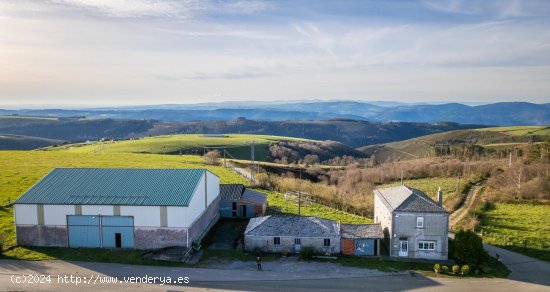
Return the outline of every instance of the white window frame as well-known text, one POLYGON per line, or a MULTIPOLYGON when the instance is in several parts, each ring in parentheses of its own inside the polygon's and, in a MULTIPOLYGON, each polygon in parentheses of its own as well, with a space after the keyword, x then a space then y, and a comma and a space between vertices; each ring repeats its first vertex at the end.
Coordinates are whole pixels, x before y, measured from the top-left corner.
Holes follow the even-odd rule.
POLYGON ((424 217, 422 216, 418 216, 420 217, 416 217, 416 228, 424 228, 424 217))
POLYGON ((418 241, 418 249, 422 251, 434 251, 436 247, 436 241, 418 241))

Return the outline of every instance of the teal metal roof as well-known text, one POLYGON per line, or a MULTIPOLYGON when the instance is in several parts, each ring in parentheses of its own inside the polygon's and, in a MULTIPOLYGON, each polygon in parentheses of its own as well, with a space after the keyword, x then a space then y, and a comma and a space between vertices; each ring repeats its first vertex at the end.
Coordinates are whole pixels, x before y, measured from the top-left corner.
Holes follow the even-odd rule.
POLYGON ((56 168, 15 201, 16 204, 52 204, 107 205, 178 206, 188 206, 195 191, 206 169, 139 169, 117 168, 56 168))

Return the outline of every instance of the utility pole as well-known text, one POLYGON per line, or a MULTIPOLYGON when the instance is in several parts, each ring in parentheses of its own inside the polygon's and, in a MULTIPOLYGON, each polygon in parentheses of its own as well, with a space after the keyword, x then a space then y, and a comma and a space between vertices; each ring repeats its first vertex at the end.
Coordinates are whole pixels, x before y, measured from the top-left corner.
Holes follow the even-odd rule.
POLYGON ((254 141, 252 141, 251 148, 251 181, 254 182, 254 141))
POLYGON ((227 150, 223 149, 223 156, 224 154, 223 159, 223 164, 225 168, 226 166, 226 151, 227 150))
POLYGON ((401 186, 404 186, 403 175, 403 170, 401 170, 401 186))
POLYGON ((181 157, 182 153, 182 143, 180 138, 179 145, 179 154, 181 157))
POLYGON ((512 153, 510 150, 509 159, 509 166, 513 165, 512 164, 512 153))
POLYGON ((298 218, 300 218, 301 214, 301 193, 298 189, 297 193, 298 191, 298 218))

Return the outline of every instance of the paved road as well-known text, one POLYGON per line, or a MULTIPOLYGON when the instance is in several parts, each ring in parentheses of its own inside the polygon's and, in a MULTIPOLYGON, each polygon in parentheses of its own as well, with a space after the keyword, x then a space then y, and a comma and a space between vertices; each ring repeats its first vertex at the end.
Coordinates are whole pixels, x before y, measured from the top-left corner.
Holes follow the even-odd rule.
POLYGON ((513 280, 538 284, 550 287, 550 263, 530 257, 504 249, 485 244, 484 247, 491 256, 496 257, 497 252, 498 253, 502 262, 512 271, 508 278, 513 280))
POLYGON ((146 291, 199 291, 207 289, 216 290, 279 291, 283 290, 300 291, 396 291, 411 290, 434 291, 550 291, 550 287, 507 279, 475 279, 429 278, 414 274, 402 273, 393 275, 363 276, 340 273, 323 273, 307 272, 303 273, 275 272, 265 272, 232 270, 142 266, 102 263, 54 261, 43 261, 39 262, 8 260, 0 260, 0 290, 9 291, 76 291, 122 291, 142 289, 146 291), (23 281, 22 275, 51 275, 51 283, 34 284, 12 283, 17 280, 23 281), (140 281, 157 277, 156 284, 130 284, 127 277, 138 277, 140 281), (160 279, 174 281, 179 280, 178 276, 183 282, 187 276, 190 282, 177 285, 160 285, 160 279), (118 283, 100 283, 107 278, 116 277, 118 283), (69 277, 65 280, 64 275, 69 277), (72 274, 73 280, 69 279, 72 274), (88 283, 83 283, 85 279, 88 283))

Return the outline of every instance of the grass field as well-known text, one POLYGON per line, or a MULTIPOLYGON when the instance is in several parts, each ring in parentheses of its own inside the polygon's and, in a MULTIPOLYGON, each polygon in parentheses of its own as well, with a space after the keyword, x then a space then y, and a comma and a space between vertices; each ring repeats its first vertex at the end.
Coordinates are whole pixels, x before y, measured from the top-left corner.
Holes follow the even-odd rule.
POLYGON ((490 131, 503 133, 507 135, 513 136, 536 135, 550 135, 550 126, 511 126, 507 127, 497 127, 477 129, 475 130, 480 131, 490 131))
POLYGON ((50 150, 68 150, 69 152, 84 153, 142 153, 165 154, 179 154, 180 152, 186 154, 203 154, 206 146, 206 152, 215 148, 225 148, 228 154, 226 158, 246 159, 250 159, 251 153, 251 143, 254 142, 255 146, 255 160, 265 161, 269 160, 268 150, 271 143, 282 141, 312 141, 298 138, 276 136, 258 135, 229 134, 224 137, 206 137, 196 134, 189 134, 187 135, 173 135, 149 137, 135 140, 127 140, 112 142, 97 142, 66 145, 59 147, 47 148, 50 150))
POLYGON ((550 206, 538 205, 512 204, 499 204, 495 205, 494 209, 486 212, 483 217, 482 222, 483 237, 484 242, 495 245, 515 251, 550 262, 550 206), (524 239, 527 243, 524 247, 524 239))
MULTIPOLYGON (((333 209, 317 203, 302 201, 301 211, 301 215, 306 216, 316 216, 328 219, 340 221, 342 223, 372 223, 372 219, 351 214, 343 212, 339 210, 333 209)), ((293 199, 285 199, 284 195, 279 193, 261 190, 260 191, 268 194, 268 208, 267 215, 274 214, 279 214, 298 215, 298 207, 297 200, 293 199)))
POLYGON ((27 116, 9 115, 0 115, 0 118, 4 118, 23 119, 31 119, 48 120, 58 120, 58 118, 56 117, 49 117, 31 116, 27 116))
MULTIPOLYGON (((55 167, 114 167, 145 168, 207 168, 220 177, 222 183, 242 183, 247 184, 246 180, 230 170, 217 166, 205 166, 200 157, 192 156, 157 155, 143 154, 116 154, 100 153, 96 154, 63 152, 33 151, 0 151, 0 205, 5 205, 9 199, 12 202, 55 167)), ((73 255, 72 259, 79 259, 86 260, 94 254, 94 250, 89 251, 85 250, 80 255, 78 250, 62 249, 32 248, 15 247, 15 236, 12 207, 0 207, 0 235, 4 240, 4 248, 6 256, 35 260, 57 258, 59 253, 65 253, 73 255)), ((119 262, 127 262, 124 258, 121 258, 119 262)), ((102 252, 95 251, 100 257, 102 252)), ((119 255, 125 257, 129 255, 119 255)))

